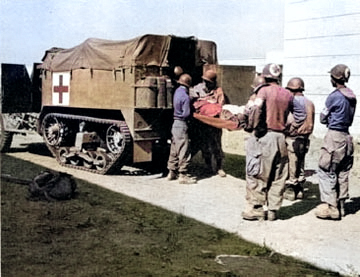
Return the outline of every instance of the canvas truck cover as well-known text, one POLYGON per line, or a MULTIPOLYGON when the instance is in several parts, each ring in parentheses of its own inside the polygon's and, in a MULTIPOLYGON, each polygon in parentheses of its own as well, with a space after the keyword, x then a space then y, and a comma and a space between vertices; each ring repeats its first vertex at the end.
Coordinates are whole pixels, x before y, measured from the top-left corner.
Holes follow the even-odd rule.
POLYGON ((212 64, 217 64, 216 45, 214 42, 205 40, 197 40, 193 37, 177 37, 170 35, 166 36, 158 35, 144 35, 133 39, 121 41, 115 40, 108 40, 93 38, 89 38, 79 45, 68 49, 56 48, 52 48, 46 52, 40 68, 54 72, 68 71, 74 69, 87 68, 99 70, 111 70, 136 66, 151 66, 168 67, 168 55, 172 46, 172 41, 181 40, 193 40, 196 44, 196 50, 195 65, 201 65, 205 63, 212 64))

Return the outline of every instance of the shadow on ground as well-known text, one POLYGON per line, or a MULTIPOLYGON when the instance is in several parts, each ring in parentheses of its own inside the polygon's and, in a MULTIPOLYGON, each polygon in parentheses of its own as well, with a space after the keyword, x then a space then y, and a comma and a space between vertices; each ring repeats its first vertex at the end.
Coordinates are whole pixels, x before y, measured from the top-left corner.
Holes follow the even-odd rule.
POLYGON ((345 210, 347 214, 356 214, 360 209, 360 197, 353 197, 355 198, 350 198, 345 204, 345 210))
MULTIPOLYGON (((283 220, 289 219, 295 216, 303 215, 307 213, 313 209, 321 203, 320 197, 320 193, 318 188, 318 184, 314 184, 310 182, 306 182, 304 185, 304 200, 294 202, 291 206, 284 206, 279 210, 278 217, 283 220)), ((346 215, 352 214, 356 214, 360 209, 360 197, 355 197, 348 199, 345 203, 345 209, 346 215)))
POLYGON ((43 156, 47 156, 52 157, 52 155, 51 153, 45 144, 46 143, 23 143, 18 146, 20 147, 14 147, 10 148, 9 153, 16 153, 27 152, 43 156))
MULTIPOLYGON (((169 154, 167 148, 157 149, 153 156, 153 161, 151 162, 135 163, 125 162, 125 166, 112 169, 107 175, 131 175, 138 176, 158 174, 161 173, 161 177, 165 177, 168 173, 167 166, 167 162, 169 154), (131 169, 127 168, 131 166, 131 169)), ((225 153, 223 168, 226 173, 236 178, 245 179, 245 156, 230 154, 225 153)), ((23 142, 10 149, 9 153, 16 153, 27 152, 38 155, 49 157, 53 157, 46 145, 42 142, 23 142)), ((215 175, 215 173, 209 171, 201 155, 200 151, 192 159, 189 168, 189 173, 199 180, 209 178, 215 175)))
MULTIPOLYGON (((316 207, 321 202, 318 185, 307 181, 304 185, 304 199, 301 201, 296 201, 288 206, 283 206, 279 211, 278 218, 285 220, 297 216, 305 214, 316 207)), ((167 161, 167 157, 163 155, 156 158, 153 162, 129 164, 130 168, 125 166, 114 170, 109 175, 118 175, 141 176, 160 174, 160 178, 166 177, 167 173, 166 165, 167 161)), ((236 178, 245 180, 245 156, 225 153, 223 168, 226 173, 236 178)), ((200 152, 194 156, 189 167, 189 173, 197 178, 197 180, 206 179, 215 175, 208 170, 202 157, 200 152)), ((52 157, 52 155, 44 143, 23 143, 18 146, 10 149, 9 153, 26 152, 49 157, 52 157)), ((360 210, 360 197, 347 199, 345 206, 347 214, 354 214, 360 210)), ((317 172, 314 170, 305 170, 305 176, 308 177, 313 176, 317 172)))
POLYGON ((308 213, 308 212, 316 207, 320 202, 320 195, 318 187, 318 185, 310 182, 305 182, 304 187, 304 196, 303 200, 299 201, 295 201, 292 205, 288 206, 283 206, 279 211, 278 215, 279 219, 285 220, 290 218, 308 213))
MULTIPOLYGON (((236 178, 239 178, 245 180, 245 156, 225 153, 225 156, 223 160, 223 170, 228 174, 236 178)), ((207 167, 202 156, 199 151, 192 159, 189 169, 190 174, 194 176, 199 180, 209 178, 215 175, 215 173, 210 171, 207 167)))

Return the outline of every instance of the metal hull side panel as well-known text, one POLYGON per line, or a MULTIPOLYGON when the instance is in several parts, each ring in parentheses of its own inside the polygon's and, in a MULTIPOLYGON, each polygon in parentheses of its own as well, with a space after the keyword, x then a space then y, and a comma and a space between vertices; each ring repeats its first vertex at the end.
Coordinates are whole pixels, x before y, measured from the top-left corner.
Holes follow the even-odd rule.
POLYGON ((42 74, 42 106, 51 106, 52 104, 52 75, 50 71, 43 71, 42 74))
MULTIPOLYGON (((70 85, 69 106, 72 107, 102 109, 118 109, 121 107, 134 107, 134 76, 129 70, 125 71, 109 71, 101 70, 79 69, 71 71, 70 85)), ((43 106, 49 106, 56 105, 52 95, 52 87, 53 79, 51 72, 46 71, 45 74, 46 77, 43 83, 43 106)))
POLYGON ((123 108, 122 113, 129 128, 129 130, 133 139, 133 162, 149 162, 153 160, 153 150, 155 143, 166 143, 166 140, 170 138, 171 134, 172 114, 172 109, 137 109, 123 108))
POLYGON ((70 105, 85 108, 119 109, 121 107, 134 107, 134 89, 131 85, 133 84, 134 76, 129 71, 125 71, 125 79, 122 75, 122 72, 118 71, 91 70, 86 69, 82 70, 74 70, 72 73, 70 100, 70 105))
POLYGON ((151 162, 152 160, 152 156, 153 150, 152 152, 153 145, 153 141, 138 141, 133 143, 133 161, 134 163, 147 162, 151 162))

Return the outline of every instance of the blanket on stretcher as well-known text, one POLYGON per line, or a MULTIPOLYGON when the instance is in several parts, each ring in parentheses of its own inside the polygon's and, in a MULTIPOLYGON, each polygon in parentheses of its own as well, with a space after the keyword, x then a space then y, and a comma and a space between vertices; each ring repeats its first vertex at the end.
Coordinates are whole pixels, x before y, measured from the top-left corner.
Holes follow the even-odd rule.
POLYGON ((222 128, 230 130, 230 131, 243 129, 246 123, 247 117, 245 113, 245 106, 230 105, 228 104, 221 107, 217 104, 205 104, 207 105, 202 105, 201 109, 197 109, 193 116, 196 119, 208 125, 218 128, 222 128))

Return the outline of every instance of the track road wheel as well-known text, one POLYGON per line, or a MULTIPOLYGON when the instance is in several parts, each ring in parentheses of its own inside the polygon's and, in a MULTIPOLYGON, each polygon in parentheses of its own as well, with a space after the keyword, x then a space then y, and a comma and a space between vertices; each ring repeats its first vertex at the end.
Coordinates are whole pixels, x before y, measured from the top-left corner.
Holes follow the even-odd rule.
POLYGON ((61 163, 66 164, 68 161, 67 156, 69 153, 69 152, 68 148, 65 147, 61 147, 59 150, 59 159, 61 163))
POLYGON ((90 159, 83 159, 83 166, 88 169, 92 169, 93 165, 94 157, 95 159, 96 155, 95 153, 91 151, 87 151, 86 154, 89 158, 90 159))
POLYGON ((64 131, 64 126, 56 117, 49 115, 44 118, 43 123, 43 134, 45 141, 48 145, 55 146, 60 145, 60 144, 62 140, 64 131))
POLYGON ((80 164, 80 160, 78 156, 75 155, 75 156, 69 158, 70 164, 76 166, 80 164))
POLYGON ((122 132, 118 126, 112 125, 107 129, 106 136, 106 143, 108 148, 111 153, 115 154, 119 154, 123 152, 125 148, 126 142, 124 134, 122 132))
POLYGON ((98 171, 101 171, 105 169, 107 165, 107 161, 106 154, 101 152, 96 152, 96 157, 94 162, 95 166, 98 171))
POLYGON ((12 132, 5 131, 4 120, 3 122, 3 118, 0 114, 0 152, 4 153, 9 151, 12 142, 13 134, 12 132))

